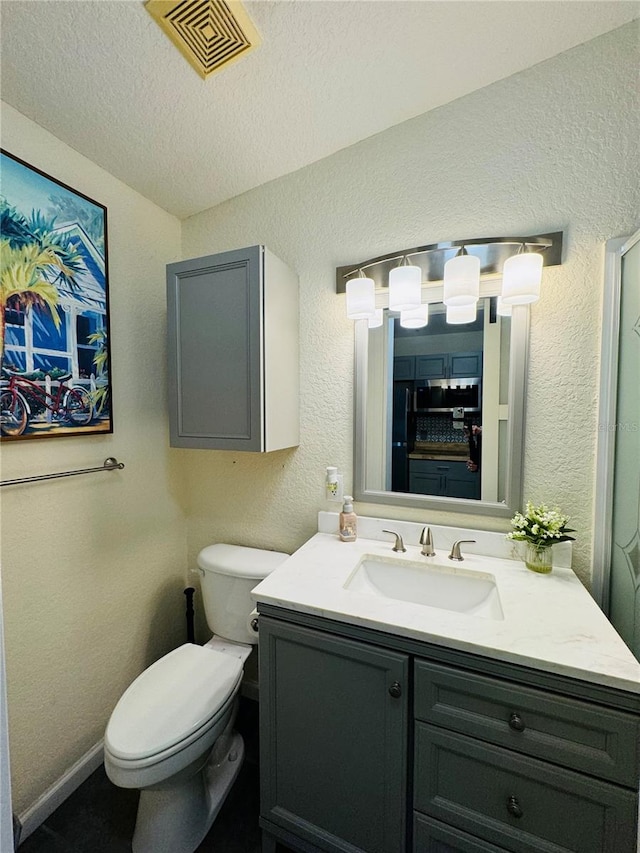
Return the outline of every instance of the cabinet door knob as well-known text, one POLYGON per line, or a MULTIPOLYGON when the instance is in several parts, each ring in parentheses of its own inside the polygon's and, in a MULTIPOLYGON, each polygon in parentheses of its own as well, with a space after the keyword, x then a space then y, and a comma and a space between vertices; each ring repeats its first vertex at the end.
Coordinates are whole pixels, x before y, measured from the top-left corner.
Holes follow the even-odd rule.
POLYGON ((519 732, 523 732, 526 727, 522 719, 518 713, 514 712, 510 714, 509 722, 509 726, 515 731, 519 732))
POLYGON ((390 695, 394 698, 399 698, 402 693, 402 689, 400 683, 395 680, 390 686, 388 691, 390 695))
POLYGON ((513 816, 520 819, 523 815, 523 811, 518 801, 516 796, 512 795, 507 799, 507 811, 513 816))

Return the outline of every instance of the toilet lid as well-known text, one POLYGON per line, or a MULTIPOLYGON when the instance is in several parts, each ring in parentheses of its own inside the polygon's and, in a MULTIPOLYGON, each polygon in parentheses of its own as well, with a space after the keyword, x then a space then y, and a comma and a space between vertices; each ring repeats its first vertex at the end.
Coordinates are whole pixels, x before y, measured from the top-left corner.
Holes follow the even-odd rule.
POLYGON ((111 754, 119 758, 132 760, 150 757, 186 739, 212 719, 233 693, 241 677, 243 663, 237 657, 192 644, 185 644, 166 655, 143 672, 124 693, 113 712, 106 730, 105 743, 111 754))

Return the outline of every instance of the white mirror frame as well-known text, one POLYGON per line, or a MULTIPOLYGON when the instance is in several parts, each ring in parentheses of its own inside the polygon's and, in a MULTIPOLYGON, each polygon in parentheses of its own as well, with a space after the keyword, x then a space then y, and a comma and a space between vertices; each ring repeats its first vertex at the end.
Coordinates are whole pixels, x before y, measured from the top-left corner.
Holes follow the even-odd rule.
MULTIPOLYGON (((514 512, 521 509, 523 470, 524 431, 529 331, 529 307, 525 305, 513 306, 511 321, 507 443, 507 466, 504 502, 498 502, 433 496, 369 489, 366 485, 366 457, 367 435, 366 415, 367 407, 368 329, 367 320, 355 321, 355 408, 354 431, 354 496, 357 501, 398 506, 463 513, 467 515, 478 515, 500 517, 512 517, 514 512)), ((482 286, 481 296, 496 295, 500 290, 482 286)), ((430 301, 442 301, 442 288, 436 288, 430 301)))

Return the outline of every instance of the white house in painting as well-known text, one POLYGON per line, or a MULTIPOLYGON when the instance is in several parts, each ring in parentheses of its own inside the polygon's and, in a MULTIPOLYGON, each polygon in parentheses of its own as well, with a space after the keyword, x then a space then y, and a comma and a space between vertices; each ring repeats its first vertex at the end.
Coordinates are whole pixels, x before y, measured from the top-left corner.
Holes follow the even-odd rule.
POLYGON ((3 366, 23 372, 39 371, 48 372, 55 369, 70 373, 74 379, 87 379, 96 372, 93 361, 98 345, 89 341, 89 336, 106 326, 106 289, 105 258, 79 223, 75 222, 56 227, 55 233, 65 234, 82 257, 85 268, 74 276, 78 286, 72 289, 60 281, 56 281, 59 298, 58 314, 61 322, 57 328, 48 309, 35 307, 25 311, 22 307, 7 310, 5 350, 3 356, 3 366))

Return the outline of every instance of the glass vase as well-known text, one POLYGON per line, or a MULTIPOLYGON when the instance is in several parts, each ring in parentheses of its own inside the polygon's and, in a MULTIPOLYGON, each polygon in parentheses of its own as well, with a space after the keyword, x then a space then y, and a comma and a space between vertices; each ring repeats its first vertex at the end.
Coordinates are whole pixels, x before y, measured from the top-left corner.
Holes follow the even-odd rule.
POLYGON ((526 543, 525 564, 528 569, 535 572, 544 574, 552 571, 552 545, 536 545, 530 542, 526 543))

